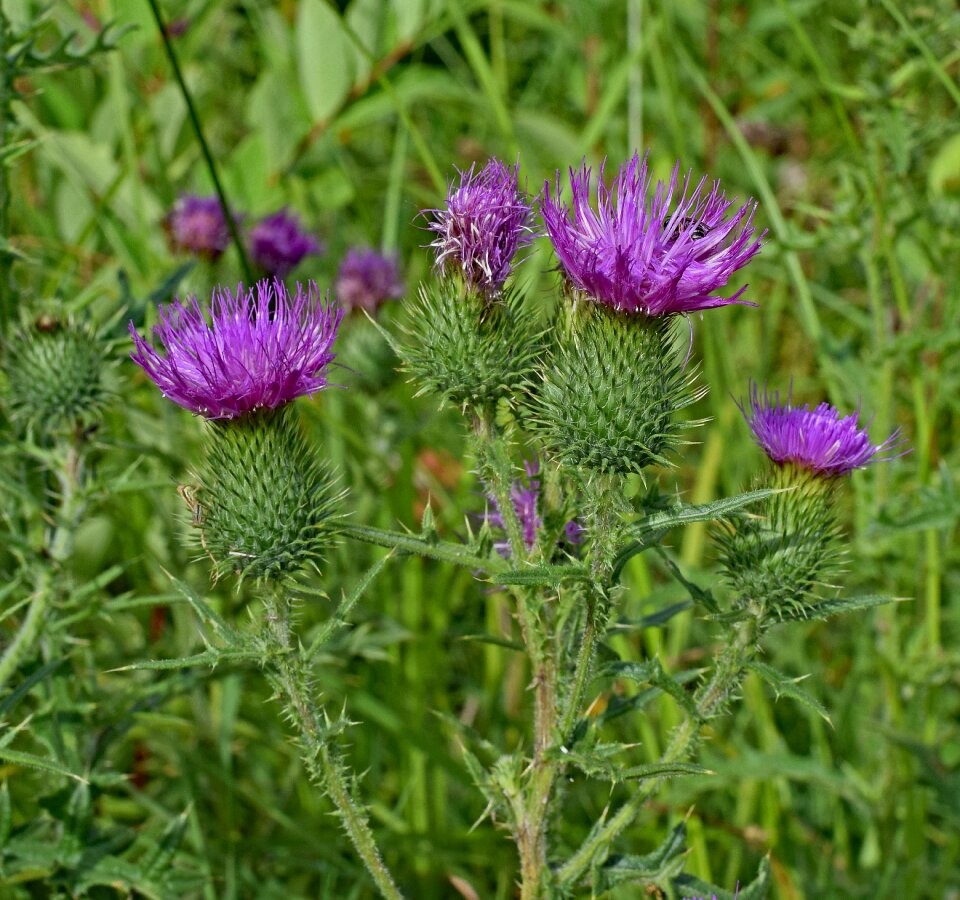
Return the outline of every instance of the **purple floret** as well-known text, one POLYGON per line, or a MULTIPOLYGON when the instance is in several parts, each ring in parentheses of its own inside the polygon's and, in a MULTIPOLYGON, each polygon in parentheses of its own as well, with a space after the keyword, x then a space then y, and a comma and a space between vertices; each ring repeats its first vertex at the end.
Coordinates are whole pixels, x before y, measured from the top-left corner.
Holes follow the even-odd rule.
POLYGON ((239 285, 234 295, 227 288, 216 288, 210 304, 201 306, 195 298, 160 307, 160 322, 152 329, 153 343, 141 338, 129 323, 136 350, 130 355, 170 400, 208 419, 235 418, 256 410, 277 408, 303 395, 311 395, 327 386, 326 369, 335 357, 332 347, 343 312, 335 306, 323 301, 317 285, 311 281, 305 291, 299 283, 293 297, 279 280, 262 280, 250 291, 239 285))
MULTIPOLYGON (((543 520, 540 514, 540 496, 539 461, 535 458, 524 462, 525 479, 519 478, 514 481, 511 488, 511 503, 521 527, 525 544, 528 551, 533 548, 543 524, 543 520)), ((494 496, 490 493, 487 498, 491 508, 485 518, 491 526, 500 530, 505 530, 505 523, 494 496)), ((564 531, 564 539, 570 544, 575 545, 581 543, 583 530, 574 518, 566 523, 564 531)), ((494 541, 494 548, 501 556, 508 557, 512 554, 509 540, 494 541)))
POLYGON ((190 253, 212 261, 218 259, 230 244, 231 236, 219 199, 215 196, 182 195, 162 222, 173 251, 190 253))
POLYGON ((372 315, 385 301, 402 297, 405 289, 399 271, 397 259, 392 255, 383 255, 370 248, 351 248, 342 260, 335 285, 335 294, 339 303, 349 309, 364 309, 372 315))
POLYGON ((604 162, 599 169, 596 211, 590 206, 591 169, 584 163, 579 170, 570 170, 572 209, 560 200, 561 177, 558 171, 553 195, 547 181, 541 205, 546 229, 572 288, 590 299, 624 312, 660 316, 697 311, 746 301, 740 300, 746 285, 727 298, 713 294, 760 250, 763 233, 755 239, 752 221, 757 203, 748 200, 728 220, 726 216, 737 204, 727 199, 716 180, 707 193, 705 176, 691 189, 691 172, 683 179, 680 197, 675 200, 679 185, 679 162, 674 168, 669 184, 658 182, 652 192, 646 159, 636 154, 620 170, 610 189, 603 184, 604 162))
POLYGON ((872 462, 894 458, 900 454, 882 456, 878 455, 900 447, 904 441, 898 429, 880 444, 871 444, 866 428, 858 428, 859 411, 843 418, 829 403, 822 403, 815 408, 793 406, 789 394, 785 405, 781 406, 778 392, 771 397, 765 391, 761 397, 758 386, 753 385, 748 410, 743 403, 738 404, 758 444, 771 460, 779 464, 792 463, 827 477, 845 475, 872 462))
POLYGON ((531 225, 532 208, 518 184, 518 165, 511 168, 493 157, 480 173, 476 175, 474 165, 466 172, 460 171, 460 184, 449 188, 446 207, 442 209, 424 210, 424 214, 433 217, 427 227, 438 235, 430 245, 436 250, 436 268, 445 272, 448 266, 461 271, 469 288, 490 296, 500 292, 511 270, 512 261, 518 249, 531 241, 534 235, 531 225))
POLYGON ((324 252, 324 245, 314 236, 302 230, 297 216, 281 209, 276 213, 264 218, 251 229, 249 235, 249 248, 252 261, 268 275, 283 278, 298 265, 307 255, 317 255, 324 252))

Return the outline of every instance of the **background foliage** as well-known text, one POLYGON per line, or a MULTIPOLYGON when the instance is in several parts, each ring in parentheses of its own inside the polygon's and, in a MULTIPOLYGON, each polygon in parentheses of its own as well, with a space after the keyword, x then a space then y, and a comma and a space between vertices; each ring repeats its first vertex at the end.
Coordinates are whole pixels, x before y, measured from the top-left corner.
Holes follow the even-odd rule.
MULTIPOLYGON (((956 547, 960 309, 958 226, 960 222, 960 16, 954 4, 800 0, 663 3, 658 0, 353 0, 349 3, 168 0, 163 13, 180 25, 174 45, 232 204, 251 220, 287 205, 318 231, 329 249, 296 273, 330 286, 345 248, 361 242, 400 252, 410 292, 430 263, 417 210, 438 205, 454 165, 518 156, 533 191, 557 168, 648 147, 661 175, 674 163, 723 178, 729 192, 758 197, 770 241, 750 270, 750 295, 760 306, 708 313, 695 335, 710 391, 688 414, 712 420, 662 480, 693 503, 743 489, 760 460, 733 403, 750 377, 810 400, 869 410, 877 438, 901 424, 914 450, 907 458, 854 475, 845 512, 852 545, 844 581, 849 593, 893 593, 906 601, 861 615, 793 628, 789 642, 771 640, 770 663, 799 677, 831 714, 832 725, 749 677, 739 711, 714 734, 700 760, 717 774, 678 780, 660 793, 628 837, 634 852, 650 851, 670 826, 687 817, 690 873, 732 887, 770 854, 777 897, 960 897, 960 669, 956 547)), ((245 593, 209 583, 209 564, 188 548, 189 515, 174 490, 196 464, 200 423, 165 401, 126 358, 125 319, 150 323, 155 302, 241 279, 234 249, 215 264, 186 262, 168 253, 159 221, 181 191, 212 189, 146 2, 53 3, 35 39, 42 51, 75 29, 71 50, 91 46, 107 23, 135 26, 79 68, 59 58, 16 79, 2 156, 10 186, 5 321, 30 320, 43 311, 84 318, 112 337, 111 404, 95 442, 84 516, 43 638, 0 698, 0 824, 2 896, 141 894, 160 897, 368 897, 372 892, 325 802, 309 785, 259 671, 252 664, 130 672, 124 666, 203 652, 197 617, 168 570, 242 624, 245 593)), ((515 875, 513 846, 487 823, 470 830, 484 811, 445 717, 452 716, 507 746, 522 738, 528 695, 505 598, 445 565, 409 558, 387 564, 356 610, 353 625, 316 663, 317 686, 356 723, 346 741, 383 850, 412 897, 511 897, 515 875)), ((313 437, 341 472, 354 522, 416 528, 429 497, 442 535, 455 538, 483 507, 455 409, 438 410, 399 378, 363 372, 363 320, 345 325, 345 387, 301 406, 313 437)), ((711 652, 711 631, 682 608, 686 597, 664 568, 672 561, 703 585, 716 579, 701 526, 678 532, 668 558, 635 556, 611 645, 678 671, 711 652)), ((24 555, 39 544, 55 491, 40 467, 23 464, 13 423, 3 422, 0 572, 4 643, 14 632, 31 589, 22 579, 24 555)), ((639 714, 613 718, 603 727, 636 746, 637 763, 655 759, 679 713, 671 701, 651 695, 639 714)), ((335 598, 355 585, 382 551, 347 543, 334 549, 314 585, 335 598)), ((572 780, 558 834, 574 847, 609 797, 572 780)), ((557 275, 542 245, 525 264, 527 303, 544 303, 557 275)), ((314 596, 298 610, 305 644, 332 607, 314 596)), ((35 20, 47 4, 4 0, 3 9, 16 27, 35 20)), ((597 714, 634 687, 597 681, 597 714)))

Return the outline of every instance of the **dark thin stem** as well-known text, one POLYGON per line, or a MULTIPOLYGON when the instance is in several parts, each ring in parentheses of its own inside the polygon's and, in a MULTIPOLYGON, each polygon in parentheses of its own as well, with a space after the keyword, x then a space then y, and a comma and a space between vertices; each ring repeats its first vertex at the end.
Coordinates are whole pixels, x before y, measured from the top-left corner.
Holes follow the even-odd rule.
POLYGON ((202 127, 189 90, 187 86, 158 5, 157 0, 147 0, 151 8, 167 54, 180 90, 186 104, 193 129, 200 146, 219 201, 225 221, 238 254, 243 272, 248 284, 252 286, 255 280, 245 251, 235 219, 230 210, 226 196, 217 171, 217 167, 203 133, 202 127))
MULTIPOLYGON (((0 249, 0 334, 6 329, 8 315, 8 305, 10 297, 10 272, 12 260, 8 243, 10 235, 9 213, 10 195, 8 166, 0 163, 0 241, 3 245, 0 249)), ((0 147, 6 147, 9 137, 12 114, 11 103, 14 91, 13 84, 14 73, 11 68, 8 58, 8 45, 11 40, 10 22, 0 9, 0 80, 0 147)))

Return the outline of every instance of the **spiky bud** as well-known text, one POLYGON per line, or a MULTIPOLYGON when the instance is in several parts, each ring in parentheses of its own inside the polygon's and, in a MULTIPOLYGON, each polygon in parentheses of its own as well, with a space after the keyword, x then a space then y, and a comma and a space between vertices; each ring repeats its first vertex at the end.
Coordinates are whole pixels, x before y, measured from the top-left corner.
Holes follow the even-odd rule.
POLYGON ((816 599, 818 588, 826 586, 831 575, 837 571, 843 552, 838 541, 838 527, 834 507, 835 480, 820 477, 807 469, 789 463, 782 466, 774 466, 768 476, 757 481, 755 488, 772 487, 781 490, 733 524, 723 527, 715 533, 715 540, 720 549, 721 568, 740 608, 748 608, 761 619, 804 618, 816 599))
POLYGON ((105 345, 92 330, 83 325, 67 322, 60 323, 45 317, 36 324, 17 330, 5 349, 3 367, 7 378, 9 407, 14 418, 34 424, 46 431, 56 431, 89 425, 98 420, 109 393, 103 381, 108 358, 105 345))
POLYGON ((774 487, 783 491, 768 498, 760 508, 721 530, 715 537, 720 548, 721 565, 741 607, 748 607, 761 618, 804 618, 813 610, 818 589, 836 568, 842 553, 837 540, 838 528, 832 500, 837 484, 852 471, 903 454, 882 455, 903 446, 899 430, 879 444, 873 445, 866 430, 857 426, 858 413, 844 417, 826 402, 814 407, 793 405, 790 395, 782 406, 778 394, 771 396, 752 385, 749 403, 738 404, 756 440, 772 464, 770 474, 757 483, 757 487, 774 487))
POLYGON ((405 367, 423 386, 423 391, 433 391, 460 407, 493 405, 501 398, 515 397, 534 370, 541 347, 534 321, 515 294, 508 292, 496 299, 469 289, 461 278, 453 275, 422 286, 419 298, 410 308, 404 329, 406 333, 400 351, 405 367))
POLYGON ((669 451, 678 443, 682 423, 676 422, 675 413, 698 398, 692 368, 688 368, 674 317, 655 318, 620 312, 604 306, 585 303, 567 306, 555 331, 556 342, 543 368, 542 382, 534 387, 530 401, 533 427, 538 430, 552 454, 568 466, 589 472, 626 474, 656 464, 667 464, 669 451))
POLYGON ((209 420, 206 455, 198 476, 199 485, 194 496, 194 524, 198 527, 203 550, 213 560, 216 578, 230 571, 241 577, 277 581, 292 577, 305 566, 316 564, 330 539, 324 527, 334 512, 337 495, 328 470, 305 440, 294 411, 288 406, 275 410, 262 410, 234 420, 209 420))

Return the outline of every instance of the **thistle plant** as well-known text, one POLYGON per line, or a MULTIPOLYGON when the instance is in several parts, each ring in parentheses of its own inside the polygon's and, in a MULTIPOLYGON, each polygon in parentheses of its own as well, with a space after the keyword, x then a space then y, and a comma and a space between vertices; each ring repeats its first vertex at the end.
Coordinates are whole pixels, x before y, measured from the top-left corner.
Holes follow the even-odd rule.
MULTIPOLYGON (((290 610, 293 586, 305 567, 316 567, 331 539, 330 519, 336 514, 338 497, 329 468, 304 438, 290 402, 301 396, 315 394, 328 386, 327 371, 335 356, 333 346, 343 311, 323 300, 314 282, 291 295, 281 281, 261 281, 252 289, 216 289, 208 307, 194 299, 162 309, 150 343, 130 327, 135 347, 131 357, 170 399, 207 420, 205 457, 196 473, 198 483, 187 492, 203 552, 212 560, 214 579, 229 573, 254 583, 263 603, 262 628, 252 643, 297 735, 307 772, 331 798, 354 846, 385 897, 401 896, 376 847, 365 813, 351 795, 348 776, 333 739, 344 723, 331 723, 315 700, 308 660, 291 633, 290 610)), ((225 626, 220 627, 238 653, 249 649, 250 643, 225 626)))
MULTIPOLYGON (((871 604, 813 598, 821 593, 840 535, 831 504, 837 479, 895 445, 895 438, 873 446, 852 419, 841 419, 830 407, 782 411, 753 399, 750 425, 777 465, 774 474, 744 494, 699 507, 671 501, 654 488, 657 468, 671 465, 683 450, 681 412, 703 393, 690 357, 691 325, 677 321, 696 312, 745 303, 745 285, 724 294, 728 280, 760 251, 764 235, 753 228, 756 203, 729 201, 718 183, 680 176, 679 163, 668 182, 653 182, 646 159, 634 154, 607 189, 601 166, 596 209, 590 205, 591 169, 570 171, 571 204, 562 200, 560 176, 545 185, 539 208, 562 270, 558 311, 545 335, 535 337, 512 277, 515 255, 532 233, 529 208, 518 188, 517 172, 492 159, 478 177, 471 168, 448 193, 446 208, 430 211, 436 276, 423 287, 398 344, 407 370, 423 388, 461 407, 471 425, 477 469, 489 495, 484 525, 495 533, 491 542, 478 537, 469 560, 425 534, 419 541, 369 529, 352 531, 355 537, 475 566, 485 547, 512 568, 481 567, 487 578, 510 592, 531 672, 533 719, 528 745, 484 764, 467 749, 471 770, 493 816, 508 824, 519 852, 522 898, 570 896, 586 881, 598 892, 629 881, 671 890, 684 863, 682 826, 649 858, 616 854, 613 845, 664 778, 704 771, 690 760, 704 723, 729 708, 745 673, 752 668, 781 688, 786 679, 754 659, 765 628, 798 614, 828 614, 871 604), (630 557, 657 546, 672 527, 708 519, 728 522, 716 531, 724 571, 736 597, 726 613, 711 591, 692 585, 673 564, 671 571, 729 637, 706 677, 692 692, 656 660, 615 662, 594 671, 594 651, 619 603, 619 576, 630 557), (587 706, 589 684, 602 676, 618 676, 663 692, 679 703, 685 716, 659 762, 637 766, 613 762, 628 746, 604 743, 587 706), (627 801, 598 820, 582 845, 564 860, 554 856, 548 825, 559 809, 559 778, 572 766, 591 776, 637 783, 627 801), (526 462, 523 478, 510 459, 517 444, 534 449, 548 467, 526 462), (638 472, 648 485, 647 495, 628 501, 625 477, 638 472)), ((769 876, 765 868, 742 896, 763 896, 769 876)))

